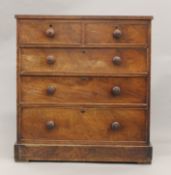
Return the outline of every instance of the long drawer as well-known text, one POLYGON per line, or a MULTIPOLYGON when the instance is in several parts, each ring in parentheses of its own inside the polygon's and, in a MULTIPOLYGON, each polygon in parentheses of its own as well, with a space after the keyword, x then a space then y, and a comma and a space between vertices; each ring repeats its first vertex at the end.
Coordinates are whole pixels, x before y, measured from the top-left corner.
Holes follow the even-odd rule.
POLYGON ((147 103, 147 83, 146 85, 147 79, 144 77, 128 77, 124 78, 104 77, 56 77, 29 77, 21 77, 21 102, 32 103, 64 103, 62 104, 69 103, 124 103, 147 103))
POLYGON ((32 72, 40 73, 42 72, 55 73, 53 72, 60 73, 85 73, 102 74, 109 73, 113 74, 124 73, 124 74, 129 73, 142 73, 147 72, 147 53, 146 49, 104 49, 106 48, 100 49, 56 49, 58 48, 52 49, 42 49, 44 48, 39 49, 33 48, 31 49, 27 48, 23 48, 20 52, 21 67, 21 71, 25 73, 32 72))
POLYGON ((68 108, 46 107, 42 108, 32 107, 23 108, 21 112, 21 124, 20 128, 21 132, 21 139, 28 139, 45 140, 43 139, 52 140, 87 140, 118 141, 146 141, 146 128, 147 130, 146 121, 146 110, 140 109, 114 108, 68 108))

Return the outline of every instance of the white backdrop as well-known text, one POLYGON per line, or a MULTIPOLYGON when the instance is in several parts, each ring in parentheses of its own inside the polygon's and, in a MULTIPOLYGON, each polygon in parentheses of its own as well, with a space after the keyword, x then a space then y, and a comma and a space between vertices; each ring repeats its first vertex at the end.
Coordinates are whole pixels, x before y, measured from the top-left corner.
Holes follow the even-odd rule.
POLYGON ((39 174, 43 175, 50 174, 58 174, 62 175, 75 174, 89 175, 94 174, 102 175, 127 174, 135 175, 139 174, 143 175, 148 174, 152 175, 171 174, 171 170, 169 162, 171 162, 171 95, 171 32, 171 0, 131 0, 127 1, 123 0, 26 0, 0 0, 0 83, 1 81, 0 90, 0 172, 4 171, 4 175, 11 175, 19 174, 30 175, 39 174), (151 139, 154 149, 153 161, 152 165, 118 164, 72 163, 15 163, 13 159, 13 146, 16 140, 16 79, 15 69, 16 63, 16 56, 15 23, 14 14, 33 14, 78 15, 153 15, 154 17, 152 28, 152 89, 151 132, 151 139))

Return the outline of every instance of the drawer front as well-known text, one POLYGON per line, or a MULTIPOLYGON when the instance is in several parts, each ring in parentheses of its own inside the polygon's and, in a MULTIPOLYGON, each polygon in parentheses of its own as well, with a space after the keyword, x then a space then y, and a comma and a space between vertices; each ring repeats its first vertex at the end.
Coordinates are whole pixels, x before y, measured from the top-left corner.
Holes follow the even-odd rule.
POLYGON ((23 20, 19 21, 19 43, 32 44, 80 44, 81 40, 81 24, 78 22, 68 23, 70 22, 62 22, 54 20, 23 20))
POLYGON ((146 49, 31 49, 25 48, 20 51, 21 67, 21 72, 46 72, 51 73, 49 72, 66 73, 95 73, 93 74, 100 73, 102 74, 107 73, 136 73, 147 72, 147 59, 146 57, 147 53, 146 49))
POLYGON ((146 83, 146 78, 143 77, 139 78, 112 78, 103 77, 105 78, 99 77, 21 77, 21 102, 40 103, 98 103, 146 103, 146 95, 147 90, 146 83))
POLYGON ((144 24, 118 24, 111 22, 99 22, 95 23, 90 23, 86 24, 85 31, 85 37, 86 35, 85 42, 88 44, 116 44, 120 43, 123 44, 130 43, 135 44, 133 43, 142 44, 146 44, 147 42, 148 30, 148 26, 144 24))
POLYGON ((144 141, 146 138, 146 111, 139 109, 133 109, 101 108, 60 108, 46 107, 44 108, 25 108, 22 110, 21 121, 21 135, 22 139, 34 139, 63 140, 92 140, 115 141, 144 141))

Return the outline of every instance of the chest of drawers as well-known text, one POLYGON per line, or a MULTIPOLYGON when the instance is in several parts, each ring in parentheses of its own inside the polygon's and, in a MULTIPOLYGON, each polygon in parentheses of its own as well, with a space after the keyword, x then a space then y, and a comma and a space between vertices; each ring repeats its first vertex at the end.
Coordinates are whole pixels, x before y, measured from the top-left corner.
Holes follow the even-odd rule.
POLYGON ((150 144, 149 129, 150 131, 150 77, 151 43, 151 23, 152 17, 148 16, 133 17, 129 16, 47 16, 21 15, 16 15, 17 21, 17 142, 15 145, 15 160, 20 161, 78 161, 101 162, 127 162, 150 163, 152 155, 152 148, 150 144))

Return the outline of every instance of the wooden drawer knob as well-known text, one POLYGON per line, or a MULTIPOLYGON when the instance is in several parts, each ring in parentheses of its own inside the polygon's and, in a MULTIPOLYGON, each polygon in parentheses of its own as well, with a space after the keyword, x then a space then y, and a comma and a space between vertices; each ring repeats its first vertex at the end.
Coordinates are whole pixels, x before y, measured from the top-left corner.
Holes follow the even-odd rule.
POLYGON ((113 131, 118 130, 120 127, 120 123, 118 122, 113 122, 111 126, 113 131))
POLYGON ((55 35, 55 31, 53 27, 52 26, 51 24, 48 29, 46 31, 46 36, 50 38, 53 38, 55 35))
POLYGON ((120 65, 122 61, 121 57, 117 56, 113 57, 112 61, 114 65, 120 65))
POLYGON ((116 86, 115 85, 112 89, 112 92, 113 96, 119 96, 121 92, 121 91, 120 87, 116 86))
POLYGON ((53 95, 55 93, 56 89, 54 86, 48 86, 47 91, 48 96, 49 95, 53 95))
POLYGON ((116 27, 113 33, 113 37, 116 39, 120 39, 122 35, 122 31, 117 27, 116 27))
POLYGON ((54 121, 51 120, 46 123, 47 129, 51 130, 52 129, 56 126, 55 125, 54 121))
POLYGON ((47 63, 47 64, 51 65, 55 63, 55 59, 54 56, 50 55, 49 56, 48 55, 46 59, 47 63))

